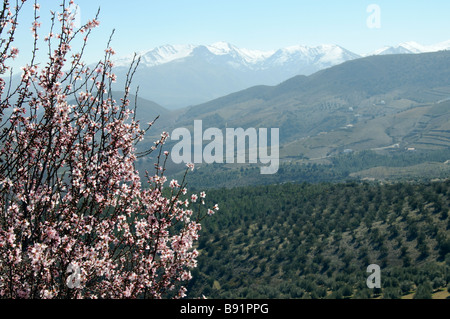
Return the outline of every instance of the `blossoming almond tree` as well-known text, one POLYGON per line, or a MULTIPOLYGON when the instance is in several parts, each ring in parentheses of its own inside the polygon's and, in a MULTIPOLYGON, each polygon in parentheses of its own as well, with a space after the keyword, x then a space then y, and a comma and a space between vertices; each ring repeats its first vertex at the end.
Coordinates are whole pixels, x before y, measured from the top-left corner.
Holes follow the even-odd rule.
POLYGON ((169 135, 163 133, 152 149, 158 153, 155 174, 148 174, 145 188, 135 167, 135 162, 139 154, 135 148, 151 125, 143 129, 135 118, 135 107, 130 107, 129 93, 130 83, 140 59, 132 61, 126 81, 123 98, 116 102, 111 94, 111 84, 115 79, 111 57, 114 53, 108 43, 103 60, 91 68, 81 61, 91 31, 99 24, 97 17, 79 28, 74 27, 74 14, 69 8, 72 3, 61 2, 61 13, 53 13, 50 31, 43 40, 48 44, 48 61, 37 64, 37 47, 40 30, 38 3, 34 3, 35 18, 30 29, 35 38, 32 62, 23 67, 19 84, 13 87, 6 77, 10 69, 7 63, 20 52, 14 46, 14 34, 18 24, 18 15, 26 0, 20 1, 13 7, 5 0, 0 11, 0 169, 0 298, 149 298, 182 297, 186 295, 185 283, 191 278, 190 269, 196 266, 197 251, 193 247, 201 227, 200 220, 218 209, 217 205, 212 209, 203 209, 205 193, 186 199, 186 183, 173 180, 166 186, 165 168, 168 152, 162 152, 162 146, 169 135), (78 36, 83 38, 80 50, 75 52, 71 45, 78 36))

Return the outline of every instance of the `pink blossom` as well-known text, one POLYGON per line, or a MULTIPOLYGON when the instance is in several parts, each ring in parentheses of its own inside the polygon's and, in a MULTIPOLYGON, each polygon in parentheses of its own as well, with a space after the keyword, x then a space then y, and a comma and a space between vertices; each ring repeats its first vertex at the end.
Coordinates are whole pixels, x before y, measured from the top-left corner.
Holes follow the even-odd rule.
POLYGON ((180 187, 180 186, 177 180, 172 180, 170 183, 170 188, 176 188, 180 187))
POLYGON ((110 47, 106 49, 105 52, 109 54, 114 55, 115 53, 115 51, 110 47))
POLYGON ((98 20, 94 19, 89 21, 88 22, 86 25, 87 30, 88 29, 92 29, 100 25, 100 22, 98 20))
POLYGON ((16 58, 19 52, 19 50, 17 48, 13 47, 12 47, 10 51, 10 53, 13 59, 16 58))
MULTIPOLYGON (((167 181, 165 164, 158 164, 155 176, 148 177, 148 184, 144 183, 135 167, 138 153, 136 143, 144 137, 145 132, 133 118, 128 85, 122 98, 117 101, 107 97, 111 82, 117 79, 107 58, 115 52, 110 47, 105 51, 105 61, 92 70, 81 61, 82 53, 72 54, 71 44, 82 31, 86 31, 84 41, 88 41, 89 29, 99 26, 98 19, 90 20, 79 32, 74 32, 69 9, 64 7, 64 12, 57 14, 55 30, 63 30, 58 34, 51 34, 45 38, 52 50, 47 61, 39 61, 22 69, 22 75, 12 100, 20 101, 13 105, 7 98, 0 108, 11 112, 10 121, 3 125, 0 137, 2 160, 0 164, 0 210, 6 213, 0 215, 0 296, 8 298, 63 298, 69 295, 75 298, 142 298, 185 297, 187 291, 184 286, 192 277, 190 270, 197 266, 198 253, 193 247, 199 237, 200 221, 214 211, 202 208, 197 219, 192 222, 193 210, 187 207, 198 200, 198 195, 187 196, 187 188, 172 179, 169 184, 170 196, 166 198, 164 189, 167 181), (67 286, 67 268, 72 264, 78 266, 81 271, 78 278, 84 283, 91 283, 77 290, 67 286)), ((10 53, 0 57, 0 69, 5 70, 8 63, 19 51, 11 46, 10 53)), ((152 147, 161 149, 170 134, 164 131, 152 147)), ((33 36, 38 37, 40 23, 37 19, 32 23, 33 36)), ((8 89, 4 80, 0 79, 0 95, 4 96, 8 89)), ((194 170, 194 164, 189 164, 185 171, 194 170)), ((205 192, 200 192, 200 198, 205 198, 205 192)))

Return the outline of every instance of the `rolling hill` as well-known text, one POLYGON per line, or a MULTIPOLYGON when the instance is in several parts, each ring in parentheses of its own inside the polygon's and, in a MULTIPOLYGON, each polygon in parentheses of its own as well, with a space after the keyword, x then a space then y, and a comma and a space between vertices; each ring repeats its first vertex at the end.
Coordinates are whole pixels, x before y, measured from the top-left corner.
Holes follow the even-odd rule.
MULTIPOLYGON (((387 55, 372 56, 354 60, 320 71, 309 76, 296 76, 276 86, 257 86, 222 97, 203 104, 190 107, 171 113, 170 124, 164 128, 170 133, 174 128, 183 127, 191 129, 195 120, 203 120, 203 129, 209 127, 226 128, 280 128, 280 150, 281 162, 320 163, 345 152, 373 151, 381 153, 448 150, 450 146, 450 52, 443 51, 435 53, 387 55)), ((153 130, 152 134, 158 135, 161 131, 153 130)))
POLYGON ((366 145, 370 148, 383 147, 397 143, 399 139, 405 137, 405 142, 412 142, 417 134, 428 132, 428 137, 433 138, 439 132, 447 130, 448 106, 446 99, 450 98, 450 52, 443 51, 438 53, 429 53, 414 55, 397 55, 375 56, 349 61, 334 67, 320 71, 310 76, 297 76, 286 81, 277 86, 258 86, 182 110, 175 123, 175 127, 191 126, 196 119, 203 119, 205 127, 268 127, 280 127, 280 143, 284 145, 314 136, 340 129, 353 127, 354 139, 366 139, 361 131, 363 127, 375 127, 372 132, 367 132, 374 141, 373 145, 366 145))

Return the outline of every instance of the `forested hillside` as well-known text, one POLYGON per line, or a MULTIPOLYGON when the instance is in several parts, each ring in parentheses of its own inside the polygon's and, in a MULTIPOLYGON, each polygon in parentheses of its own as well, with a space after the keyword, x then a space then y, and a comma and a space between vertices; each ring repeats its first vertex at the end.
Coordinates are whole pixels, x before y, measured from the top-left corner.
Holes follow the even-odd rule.
POLYGON ((430 183, 406 183, 384 184, 377 183, 309 184, 290 184, 209 190, 207 196, 208 201, 219 204, 221 208, 217 214, 205 221, 198 246, 200 253, 198 269, 194 270, 189 297, 198 297, 204 295, 211 298, 404 298, 412 297, 423 298, 439 295, 445 297, 450 279, 450 220, 449 216, 450 194, 450 180, 430 183), (370 289, 366 287, 367 267, 371 264, 378 264, 381 268, 382 289, 370 289))

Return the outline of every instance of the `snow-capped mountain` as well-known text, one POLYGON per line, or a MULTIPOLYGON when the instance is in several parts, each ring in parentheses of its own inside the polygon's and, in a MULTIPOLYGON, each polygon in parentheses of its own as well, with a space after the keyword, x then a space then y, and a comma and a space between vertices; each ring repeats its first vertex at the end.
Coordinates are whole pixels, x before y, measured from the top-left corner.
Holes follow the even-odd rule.
POLYGON ((220 56, 229 56, 237 60, 246 65, 251 66, 257 65, 272 55, 274 51, 265 51, 245 49, 241 49, 231 44, 224 42, 218 42, 211 45, 205 46, 208 51, 215 55, 220 56))
MULTIPOLYGON (((145 53, 137 53, 141 58, 141 65, 151 67, 159 65, 173 61, 187 56, 192 53, 192 51, 195 46, 193 45, 165 45, 153 49, 145 53)), ((117 67, 121 66, 128 67, 130 64, 133 56, 127 56, 116 59, 114 62, 117 67)))
MULTIPOLYGON (((270 51, 255 50, 240 48, 226 42, 219 42, 208 45, 195 45, 191 44, 181 45, 166 45, 158 47, 146 52, 140 53, 141 59, 141 64, 147 67, 153 67, 191 56, 199 52, 207 52, 215 56, 227 56, 235 60, 232 64, 236 66, 243 65, 253 69, 264 69, 273 66, 278 66, 293 62, 311 65, 316 65, 320 68, 332 66, 353 59, 371 55, 402 54, 414 54, 430 52, 435 52, 443 50, 450 50, 450 40, 440 43, 426 46, 413 41, 405 42, 399 44, 395 46, 386 46, 368 54, 359 55, 337 45, 326 44, 313 47, 298 45, 270 51)), ((117 66, 129 66, 132 56, 119 58, 115 62, 117 66)))
POLYGON ((307 75, 322 69, 326 68, 354 59, 359 58, 360 56, 337 45, 322 45, 315 47, 300 46, 292 46, 278 50, 261 64, 263 69, 287 66, 291 67, 293 66, 297 68, 298 75, 299 74, 307 75))
MULTIPOLYGON (((254 65, 264 60, 274 53, 270 51, 268 52, 263 51, 244 49, 237 48, 237 47, 225 42, 218 42, 211 45, 193 45, 189 44, 185 45, 166 45, 155 48, 147 52, 140 53, 141 59, 141 64, 147 67, 153 67, 181 59, 183 59, 201 52, 207 52, 214 56, 228 56, 249 66, 254 65)), ((115 62, 117 66, 129 66, 132 56, 118 59, 115 62)))
POLYGON ((400 43, 399 45, 393 46, 387 46, 377 50, 367 55, 375 55, 398 54, 415 54, 432 52, 436 52, 446 50, 450 50, 450 40, 443 42, 437 44, 425 46, 413 41, 400 43))
MULTIPOLYGON (((197 104, 257 85, 275 85, 297 75, 309 75, 323 69, 365 56, 372 55, 424 53, 450 49, 450 40, 434 45, 426 46, 413 42, 407 42, 394 46, 382 48, 369 54, 360 55, 333 44, 328 44, 311 47, 298 45, 270 51, 265 51, 239 48, 226 42, 219 42, 208 45, 164 45, 139 54, 141 58, 141 62, 132 84, 139 85, 141 97, 152 100, 165 107, 172 109, 190 105, 197 104)), ((130 57, 125 57, 115 60, 117 78, 125 78, 124 74, 132 62, 130 57)), ((123 83, 119 82, 117 89, 123 87, 123 83)))
MULTIPOLYGON (((336 45, 322 45, 315 47, 299 46, 293 46, 277 50, 267 51, 244 49, 239 48, 231 44, 224 42, 219 42, 209 45, 166 45, 155 48, 147 52, 140 53, 141 59, 141 65, 148 67, 153 67, 178 60, 180 60, 197 55, 207 58, 209 54, 209 61, 213 61, 213 57, 220 58, 221 63, 225 61, 224 57, 227 57, 226 63, 237 68, 242 67, 246 67, 253 70, 261 70, 293 63, 303 66, 317 65, 318 69, 335 65, 360 56, 341 47, 336 45)), ((116 66, 129 66, 131 61, 131 57, 118 58, 115 62, 116 66)))

